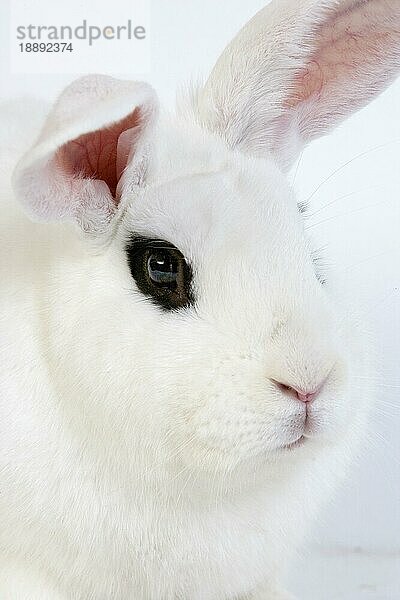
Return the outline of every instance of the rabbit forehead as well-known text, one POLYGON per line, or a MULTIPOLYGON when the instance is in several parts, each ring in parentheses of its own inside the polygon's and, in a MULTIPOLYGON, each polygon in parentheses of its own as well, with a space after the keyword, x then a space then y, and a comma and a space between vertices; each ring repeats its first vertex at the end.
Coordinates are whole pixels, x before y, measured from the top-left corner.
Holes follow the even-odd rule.
POLYGON ((205 253, 210 246, 235 243, 242 234, 263 236, 266 232, 265 227, 272 233, 272 228, 298 229, 299 219, 295 201, 285 178, 272 159, 255 157, 230 150, 217 138, 194 127, 191 135, 171 135, 168 142, 163 142, 161 135, 150 167, 147 185, 132 197, 127 199, 128 208, 124 223, 125 232, 164 239, 179 246, 186 256, 194 258, 193 253, 195 248, 200 247, 205 253))
POLYGON ((286 230, 288 235, 301 235, 300 219, 293 196, 285 179, 272 162, 226 151, 223 160, 218 153, 218 162, 209 162, 206 169, 204 163, 199 171, 181 169, 183 162, 177 165, 178 176, 164 181, 165 172, 160 166, 160 180, 153 174, 153 182, 145 188, 130 202, 124 222, 124 229, 128 233, 164 239, 178 246, 187 257, 200 260, 199 249, 204 255, 221 247, 242 248, 243 252, 255 246, 248 242, 255 237, 266 242, 286 230))

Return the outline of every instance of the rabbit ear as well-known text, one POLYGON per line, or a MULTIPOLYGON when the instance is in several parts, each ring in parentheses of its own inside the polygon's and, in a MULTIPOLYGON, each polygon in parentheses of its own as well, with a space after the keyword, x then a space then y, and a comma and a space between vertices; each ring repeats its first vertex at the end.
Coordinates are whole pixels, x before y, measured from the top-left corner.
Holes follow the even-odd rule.
POLYGON ((199 93, 196 107, 204 124, 224 136, 230 145, 258 154, 273 153, 284 170, 289 168, 303 146, 310 140, 327 132, 386 88, 400 70, 400 0, 273 0, 270 4, 259 12, 241 31, 222 54, 205 86, 199 93))
POLYGON ((77 220, 84 230, 90 231, 104 229, 116 211, 119 200, 124 190, 124 172, 129 165, 130 176, 136 167, 137 184, 140 182, 143 159, 140 148, 140 142, 157 106, 155 95, 151 87, 145 84, 117 80, 107 76, 92 75, 83 77, 71 84, 60 96, 49 116, 37 143, 21 160, 17 166, 13 178, 14 188, 20 200, 35 219, 44 221, 77 220))

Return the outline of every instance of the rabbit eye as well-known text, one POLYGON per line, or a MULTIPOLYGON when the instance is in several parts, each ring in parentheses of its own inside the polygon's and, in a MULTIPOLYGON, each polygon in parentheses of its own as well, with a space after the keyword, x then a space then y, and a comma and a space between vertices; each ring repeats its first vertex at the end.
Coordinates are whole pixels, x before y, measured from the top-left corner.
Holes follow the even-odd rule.
POLYGON ((178 284, 179 261, 170 250, 160 249, 162 250, 155 250, 149 254, 147 261, 147 266, 148 274, 151 280, 155 285, 168 286, 175 289, 178 284))
POLYGON ((186 307, 192 304, 191 285, 192 276, 191 269, 181 252, 174 246, 165 241, 142 238, 134 238, 127 246, 128 263, 133 277, 140 291, 151 299, 165 310, 172 310, 186 307))

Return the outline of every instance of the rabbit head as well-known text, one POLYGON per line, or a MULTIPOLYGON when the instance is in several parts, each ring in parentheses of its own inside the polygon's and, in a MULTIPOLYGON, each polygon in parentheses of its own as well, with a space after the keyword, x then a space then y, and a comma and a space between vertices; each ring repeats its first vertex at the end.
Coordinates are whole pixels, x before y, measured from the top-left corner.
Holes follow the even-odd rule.
POLYGON ((304 145, 331 129, 389 85, 400 67, 400 7, 397 0, 279 0, 259 12, 227 47, 205 84, 183 101, 173 115, 160 110, 152 87, 97 75, 85 77, 70 85, 58 99, 35 146, 21 159, 13 178, 17 196, 35 220, 66 223, 43 225, 41 232, 56 231, 46 266, 47 355, 53 384, 82 435, 92 436, 103 451, 136 464, 149 465, 149 457, 199 470, 231 470, 260 461, 270 465, 323 451, 323 444, 338 445, 358 428, 368 400, 352 392, 352 376, 361 368, 362 354, 357 347, 357 329, 335 305, 333 291, 319 280, 299 208, 285 176, 304 145))

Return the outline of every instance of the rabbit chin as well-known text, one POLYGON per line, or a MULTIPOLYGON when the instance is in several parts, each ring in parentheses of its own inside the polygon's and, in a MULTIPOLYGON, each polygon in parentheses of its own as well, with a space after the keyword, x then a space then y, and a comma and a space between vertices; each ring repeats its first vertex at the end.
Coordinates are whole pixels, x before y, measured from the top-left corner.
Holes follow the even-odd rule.
POLYGON ((206 507, 224 502, 239 501, 252 497, 288 505, 292 502, 307 503, 305 511, 312 519, 321 503, 333 494, 348 475, 350 466, 357 461, 364 444, 368 415, 368 389, 362 390, 342 373, 333 376, 330 385, 311 409, 306 425, 298 407, 287 407, 287 398, 264 397, 264 409, 250 410, 248 406, 257 405, 253 398, 242 398, 233 411, 226 407, 234 403, 231 396, 218 400, 210 393, 208 406, 191 414, 185 413, 186 422, 176 420, 166 448, 159 488, 172 503, 188 503, 206 507), (274 419, 267 415, 271 405, 279 405, 274 419), (358 399, 356 411, 352 405, 352 398, 358 399))
POLYGON ((247 480, 253 480, 256 472, 269 481, 279 474, 283 476, 282 468, 290 469, 290 465, 302 463, 308 467, 316 460, 323 461, 326 454, 353 456, 355 448, 364 433, 367 413, 364 406, 359 407, 355 415, 350 404, 348 382, 338 385, 334 382, 308 410, 296 404, 294 400, 290 407, 286 398, 278 399, 274 396, 264 400, 264 408, 252 398, 241 406, 238 402, 233 410, 226 407, 233 404, 232 399, 218 400, 210 394, 207 405, 191 416, 187 423, 180 428, 175 425, 174 436, 170 440, 170 455, 174 457, 174 468, 184 467, 184 471, 192 469, 203 474, 207 478, 207 474, 219 473, 226 477, 228 473, 232 484, 237 478, 242 484, 247 480))

